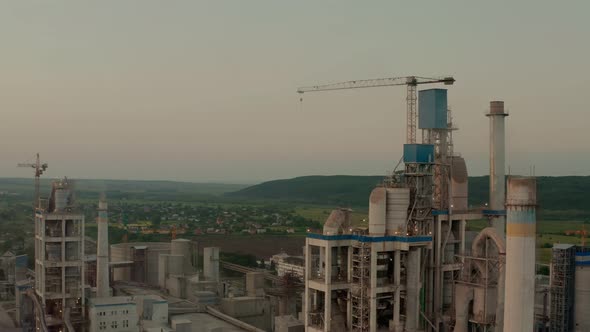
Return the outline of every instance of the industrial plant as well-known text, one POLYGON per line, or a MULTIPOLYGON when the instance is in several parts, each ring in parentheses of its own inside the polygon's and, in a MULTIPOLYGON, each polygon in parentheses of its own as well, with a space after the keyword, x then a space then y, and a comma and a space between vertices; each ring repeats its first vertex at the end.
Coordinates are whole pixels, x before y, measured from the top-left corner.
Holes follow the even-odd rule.
POLYGON ((406 77, 354 81, 300 88, 299 93, 404 85, 407 89, 407 141, 403 148, 403 168, 393 172, 370 194, 368 228, 351 225, 347 209, 334 210, 325 223, 322 232, 308 234, 306 241, 305 291, 303 304, 305 331, 507 331, 590 331, 584 312, 588 308, 587 248, 580 248, 556 246, 549 295, 552 305, 544 307, 545 314, 535 314, 536 277, 536 178, 529 176, 505 176, 505 120, 508 115, 502 101, 491 101, 488 114, 490 126, 489 151, 490 173, 489 205, 474 208, 468 205, 468 174, 465 160, 454 150, 453 133, 456 129, 447 102, 447 90, 438 88, 417 91, 418 85, 443 83, 450 86, 455 80, 451 77, 430 78, 406 77), (488 220, 488 227, 470 236, 466 232, 467 222, 483 219, 488 220), (422 135, 421 143, 416 140, 418 128, 422 135), (550 308, 551 318, 546 317, 550 308))
POLYGON ((196 242, 185 239, 174 239, 170 242, 127 242, 108 245, 108 206, 105 196, 99 199, 97 214, 97 241, 85 237, 85 216, 77 207, 73 181, 66 178, 52 183, 50 198, 46 200, 35 197, 35 247, 34 270, 28 270, 21 264, 9 265, 16 273, 11 276, 14 281, 17 318, 23 331, 114 331, 177 332, 200 331, 273 331, 275 325, 286 331, 294 324, 302 327, 292 315, 296 315, 296 309, 287 303, 289 295, 265 286, 267 278, 279 285, 283 279, 259 270, 221 262, 218 247, 205 247, 200 251, 196 242), (220 266, 246 274, 243 285, 234 285, 220 278, 220 266), (202 253, 203 269, 198 269, 198 254, 202 253))
POLYGON ((489 123, 489 202, 483 206, 469 206, 467 163, 453 145, 455 127, 448 104, 448 90, 437 87, 418 90, 423 85, 453 85, 453 77, 430 78, 410 76, 383 79, 354 81, 298 89, 300 94, 333 90, 395 86, 407 87, 407 132, 400 162, 368 196, 368 224, 362 227, 352 222, 349 207, 334 208, 319 231, 308 230, 301 258, 283 253, 273 256, 272 263, 277 265, 277 273, 221 261, 219 247, 200 247, 196 241, 173 237, 170 242, 133 242, 109 243, 108 197, 100 196, 96 213, 97 240, 86 237, 86 219, 78 205, 73 181, 65 178, 53 182, 48 200, 40 198, 39 177, 48 167, 39 161, 22 166, 35 168, 34 234, 35 238, 34 270, 27 270, 12 254, 1 267, 14 271, 2 285, 2 294, 10 293, 13 286, 18 320, 23 331, 105 331, 140 332, 237 331, 317 332, 356 331, 360 332, 473 331, 590 331, 590 247, 561 244, 554 245, 549 283, 543 284, 536 274, 536 228, 537 186, 535 176, 505 175, 505 122, 508 115, 503 101, 491 101, 487 115, 489 123), (468 231, 467 223, 485 220, 488 226, 477 232, 468 231), (226 278, 221 269, 243 274, 244 278, 226 278))

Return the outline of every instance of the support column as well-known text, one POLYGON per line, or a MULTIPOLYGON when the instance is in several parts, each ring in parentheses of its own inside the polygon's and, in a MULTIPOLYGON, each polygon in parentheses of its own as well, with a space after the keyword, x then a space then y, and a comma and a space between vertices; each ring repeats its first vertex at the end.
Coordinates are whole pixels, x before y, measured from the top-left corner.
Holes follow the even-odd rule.
POLYGON ((374 246, 371 246, 370 269, 370 288, 368 293, 370 297, 369 302, 370 309, 369 322, 370 332, 377 332, 377 298, 376 294, 377 284, 377 256, 378 252, 375 250, 374 246))
MULTIPOLYGON (((348 329, 351 329, 352 325, 352 302, 351 289, 349 288, 347 296, 348 299, 347 304, 347 321, 346 319, 348 329)), ((347 281, 348 283, 352 283, 352 264, 353 248, 354 247, 350 246, 347 248, 348 252, 347 262, 348 261, 347 267, 348 265, 347 274, 347 281)))
POLYGON ((324 327, 324 331, 327 332, 331 331, 331 327, 332 313, 331 315, 332 308, 331 289, 332 267, 333 253, 332 248, 328 242, 326 242, 326 247, 324 247, 325 253, 325 273, 324 271, 325 279, 325 290, 326 288, 324 304, 325 308, 324 315, 324 320, 325 324, 324 327))
POLYGON ((407 272, 406 301, 406 332, 413 332, 417 331, 419 324, 419 314, 420 310, 419 306, 420 302, 419 300, 420 292, 420 266, 421 248, 411 248, 408 253, 407 272))
POLYGON ((309 286, 309 281, 311 274, 311 247, 309 244, 309 240, 310 239, 306 238, 305 253, 305 262, 304 279, 305 287, 303 309, 303 316, 305 328, 306 330, 309 325, 309 316, 308 314, 311 310, 310 296, 311 297, 309 286))
POLYGON ((325 298, 324 299, 324 304, 325 308, 324 313, 324 331, 326 332, 330 332, 331 330, 331 321, 332 313, 331 315, 332 309, 331 288, 329 285, 326 287, 326 291, 324 294, 325 298))
POLYGON ((403 329, 400 323, 400 298, 401 276, 401 252, 398 250, 394 252, 394 281, 395 289, 394 294, 393 317, 393 330, 396 332, 401 332, 403 329))

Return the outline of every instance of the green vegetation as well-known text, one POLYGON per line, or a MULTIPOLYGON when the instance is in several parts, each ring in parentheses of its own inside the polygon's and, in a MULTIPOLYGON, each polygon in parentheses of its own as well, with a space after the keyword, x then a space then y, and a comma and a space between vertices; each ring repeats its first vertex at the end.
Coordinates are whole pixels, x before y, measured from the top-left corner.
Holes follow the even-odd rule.
MULTIPOLYGON (((313 204, 324 206, 343 206, 357 208, 365 210, 368 204, 368 198, 371 191, 384 178, 381 176, 307 176, 284 180, 270 181, 225 194, 226 197, 253 200, 273 200, 279 202, 289 202, 313 204)), ((565 176, 563 177, 538 177, 538 218, 544 220, 575 220, 590 221, 590 196, 585 193, 590 186, 590 176, 565 176)), ((474 207, 483 206, 488 200, 489 181, 487 176, 469 177, 469 204, 474 207)))
MULTIPOLYGON (((338 207, 349 207, 353 209, 351 220, 355 226, 366 226, 369 192, 384 178, 380 176, 311 176, 284 180, 271 181, 248 187, 244 185, 187 183, 167 181, 76 180, 76 193, 80 208, 86 217, 86 235, 96 237, 95 217, 99 194, 103 192, 107 194, 111 224, 109 238, 111 243, 121 242, 125 234, 124 224, 134 225, 135 229, 128 233, 128 241, 169 241, 172 226, 177 228, 179 237, 186 237, 221 247, 227 260, 254 267, 259 265, 258 259, 287 248, 296 254, 300 251, 307 228, 319 229, 332 210, 338 207), (141 225, 148 227, 149 231, 142 232, 141 225)), ((585 195, 585 188, 590 187, 590 177, 538 177, 538 215, 537 258, 542 263, 549 262, 553 243, 580 243, 580 237, 564 235, 566 230, 579 230, 583 224, 590 224, 590 196, 585 195)), ((30 203, 33 193, 33 180, 0 178, 0 251, 11 250, 18 254, 33 254, 33 227, 30 203)), ((488 195, 488 177, 470 177, 469 182, 469 204, 473 207, 485 205, 488 195)), ((468 230, 480 230, 487 226, 486 220, 468 222, 468 230)), ((49 190, 49 179, 42 179, 42 195, 46 197, 49 190)))

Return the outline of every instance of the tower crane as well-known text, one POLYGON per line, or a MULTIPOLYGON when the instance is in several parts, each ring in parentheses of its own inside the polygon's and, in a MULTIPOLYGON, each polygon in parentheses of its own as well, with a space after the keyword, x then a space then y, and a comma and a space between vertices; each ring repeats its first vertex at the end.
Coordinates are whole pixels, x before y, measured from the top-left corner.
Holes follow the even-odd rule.
POLYGON ((407 126, 406 131, 408 144, 412 144, 416 143, 416 127, 417 109, 416 111, 417 98, 416 93, 417 85, 442 83, 446 85, 452 85, 456 80, 452 77, 444 77, 432 78, 413 76, 397 77, 350 81, 337 83, 298 88, 297 91, 300 95, 307 92, 313 92, 337 90, 350 89, 394 86, 407 85, 407 126))
POLYGON ((35 194, 34 198, 33 207, 35 209, 39 206, 40 192, 40 177, 48 167, 48 163, 41 163, 39 153, 36 154, 36 163, 19 163, 16 167, 32 167, 35 171, 35 194))
POLYGON ((586 238, 588 237, 589 233, 585 226, 583 225, 581 229, 577 230, 567 230, 565 231, 565 235, 580 235, 581 239, 581 245, 584 247, 586 244, 586 238))

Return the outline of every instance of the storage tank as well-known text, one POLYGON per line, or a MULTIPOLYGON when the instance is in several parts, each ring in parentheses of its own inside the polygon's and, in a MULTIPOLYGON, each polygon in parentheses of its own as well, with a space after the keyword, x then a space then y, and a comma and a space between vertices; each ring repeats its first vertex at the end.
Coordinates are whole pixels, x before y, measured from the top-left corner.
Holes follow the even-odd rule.
POLYGON ((70 193, 71 192, 67 189, 61 188, 56 188, 54 193, 55 211, 61 211, 67 207, 68 205, 68 200, 70 193))
POLYGON ((379 235, 384 236, 386 229, 386 210, 387 206, 386 197, 387 193, 385 188, 381 187, 377 187, 371 192, 369 200, 369 235, 379 235))
POLYGON ((167 268, 169 276, 170 275, 183 275, 184 269, 184 260, 183 262, 184 257, 183 256, 175 255, 167 255, 168 259, 167 260, 168 268, 167 268))
POLYGON ((465 161, 462 157, 453 156, 451 160, 452 169, 451 184, 451 208, 455 211, 464 211, 468 210, 468 174, 465 161))
POLYGON ((590 315, 588 314, 590 306, 590 248, 584 248, 575 253, 575 285, 574 308, 574 332, 590 331, 590 315))
POLYGON ((409 188, 386 188, 386 234, 391 235, 406 234, 406 228, 407 216, 410 198, 410 192, 409 188))
POLYGON ((171 241, 171 254, 174 255, 184 256, 183 262, 184 268, 184 272, 187 273, 192 271, 192 255, 191 251, 192 243, 189 239, 176 239, 171 241))

